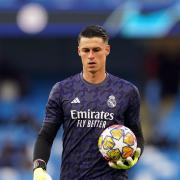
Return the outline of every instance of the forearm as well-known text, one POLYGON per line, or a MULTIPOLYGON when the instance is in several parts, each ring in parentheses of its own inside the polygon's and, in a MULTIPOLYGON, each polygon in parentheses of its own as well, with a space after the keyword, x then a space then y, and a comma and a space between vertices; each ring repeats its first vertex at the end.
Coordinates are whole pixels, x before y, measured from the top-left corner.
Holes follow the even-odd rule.
POLYGON ((141 155, 143 153, 144 147, 144 139, 141 126, 140 122, 138 121, 137 123, 133 124, 130 123, 125 125, 130 128, 134 133, 136 137, 137 141, 137 147, 141 148, 141 155))
POLYGON ((37 159, 41 159, 45 161, 47 163, 49 159, 52 145, 55 137, 59 128, 60 127, 56 125, 58 124, 47 123, 44 123, 40 131, 35 144, 33 157, 33 161, 35 161, 37 159))
POLYGON ((126 112, 125 113, 125 123, 124 125, 130 128, 134 133, 136 137, 137 141, 137 145, 140 149, 141 147, 141 155, 144 149, 144 139, 141 125, 140 116, 140 97, 139 92, 137 88, 134 88, 132 92, 131 93, 130 103, 128 108, 126 112))
POLYGON ((49 159, 52 145, 52 143, 50 143, 46 140, 44 136, 40 135, 39 135, 37 139, 35 144, 33 157, 33 161, 37 159, 41 159, 43 160, 47 163, 49 159))
POLYGON ((136 128, 134 131, 136 136, 137 142, 137 147, 141 148, 141 155, 143 153, 144 147, 144 140, 142 131, 141 127, 138 127, 137 131, 136 128))

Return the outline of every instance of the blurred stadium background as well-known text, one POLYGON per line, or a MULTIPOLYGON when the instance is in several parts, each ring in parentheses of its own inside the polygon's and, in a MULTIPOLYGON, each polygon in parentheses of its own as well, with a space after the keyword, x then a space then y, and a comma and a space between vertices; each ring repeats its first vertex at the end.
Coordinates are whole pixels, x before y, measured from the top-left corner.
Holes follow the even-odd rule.
MULTIPOLYGON (((179 87, 180 79, 180 0, 162 0, 158 2, 153 0, 55 0, 0 0, 0 180, 28 180, 32 179, 32 153, 35 139, 43 119, 44 111, 50 89, 54 83, 80 71, 81 65, 77 52, 77 45, 76 38, 81 28, 89 24, 99 24, 105 26, 111 35, 110 43, 112 47, 111 54, 108 59, 108 71, 112 73, 135 83, 140 90, 142 98, 141 119, 146 143, 144 152, 137 166, 130 170, 130 180, 178 180, 180 176, 180 91, 179 87)), ((61 159, 60 156, 62 150, 61 141, 62 131, 59 131, 58 136, 54 142, 51 157, 48 166, 48 171, 52 176, 54 180, 58 180, 61 159)))

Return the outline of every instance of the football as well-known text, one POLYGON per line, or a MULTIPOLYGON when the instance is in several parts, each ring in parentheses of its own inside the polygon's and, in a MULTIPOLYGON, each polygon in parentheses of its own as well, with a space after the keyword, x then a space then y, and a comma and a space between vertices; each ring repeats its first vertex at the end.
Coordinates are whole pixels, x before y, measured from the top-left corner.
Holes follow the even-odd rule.
POLYGON ((105 129, 101 134, 98 140, 98 148, 102 155, 106 160, 115 162, 120 159, 125 159, 130 156, 131 157, 132 157, 137 147, 137 142, 136 138, 134 134, 129 128, 122 125, 112 125, 105 129))

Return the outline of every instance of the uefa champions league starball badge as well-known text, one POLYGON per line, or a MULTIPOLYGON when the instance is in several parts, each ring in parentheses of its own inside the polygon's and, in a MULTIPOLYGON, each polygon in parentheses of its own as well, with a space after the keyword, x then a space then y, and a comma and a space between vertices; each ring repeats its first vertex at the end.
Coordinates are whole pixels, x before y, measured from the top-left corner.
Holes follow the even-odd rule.
POLYGON ((107 101, 107 104, 110 108, 114 108, 116 105, 116 100, 114 95, 110 95, 107 101))

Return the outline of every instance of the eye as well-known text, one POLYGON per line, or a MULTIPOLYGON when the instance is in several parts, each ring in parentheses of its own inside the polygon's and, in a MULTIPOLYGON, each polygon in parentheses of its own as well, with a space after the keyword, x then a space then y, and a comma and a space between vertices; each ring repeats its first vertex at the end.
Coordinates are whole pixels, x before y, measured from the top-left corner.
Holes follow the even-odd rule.
POLYGON ((87 52, 86 53, 90 51, 88 48, 86 48, 82 49, 83 52, 87 52))
POLYGON ((94 53, 95 52, 98 52, 102 49, 98 48, 93 48, 94 53))

